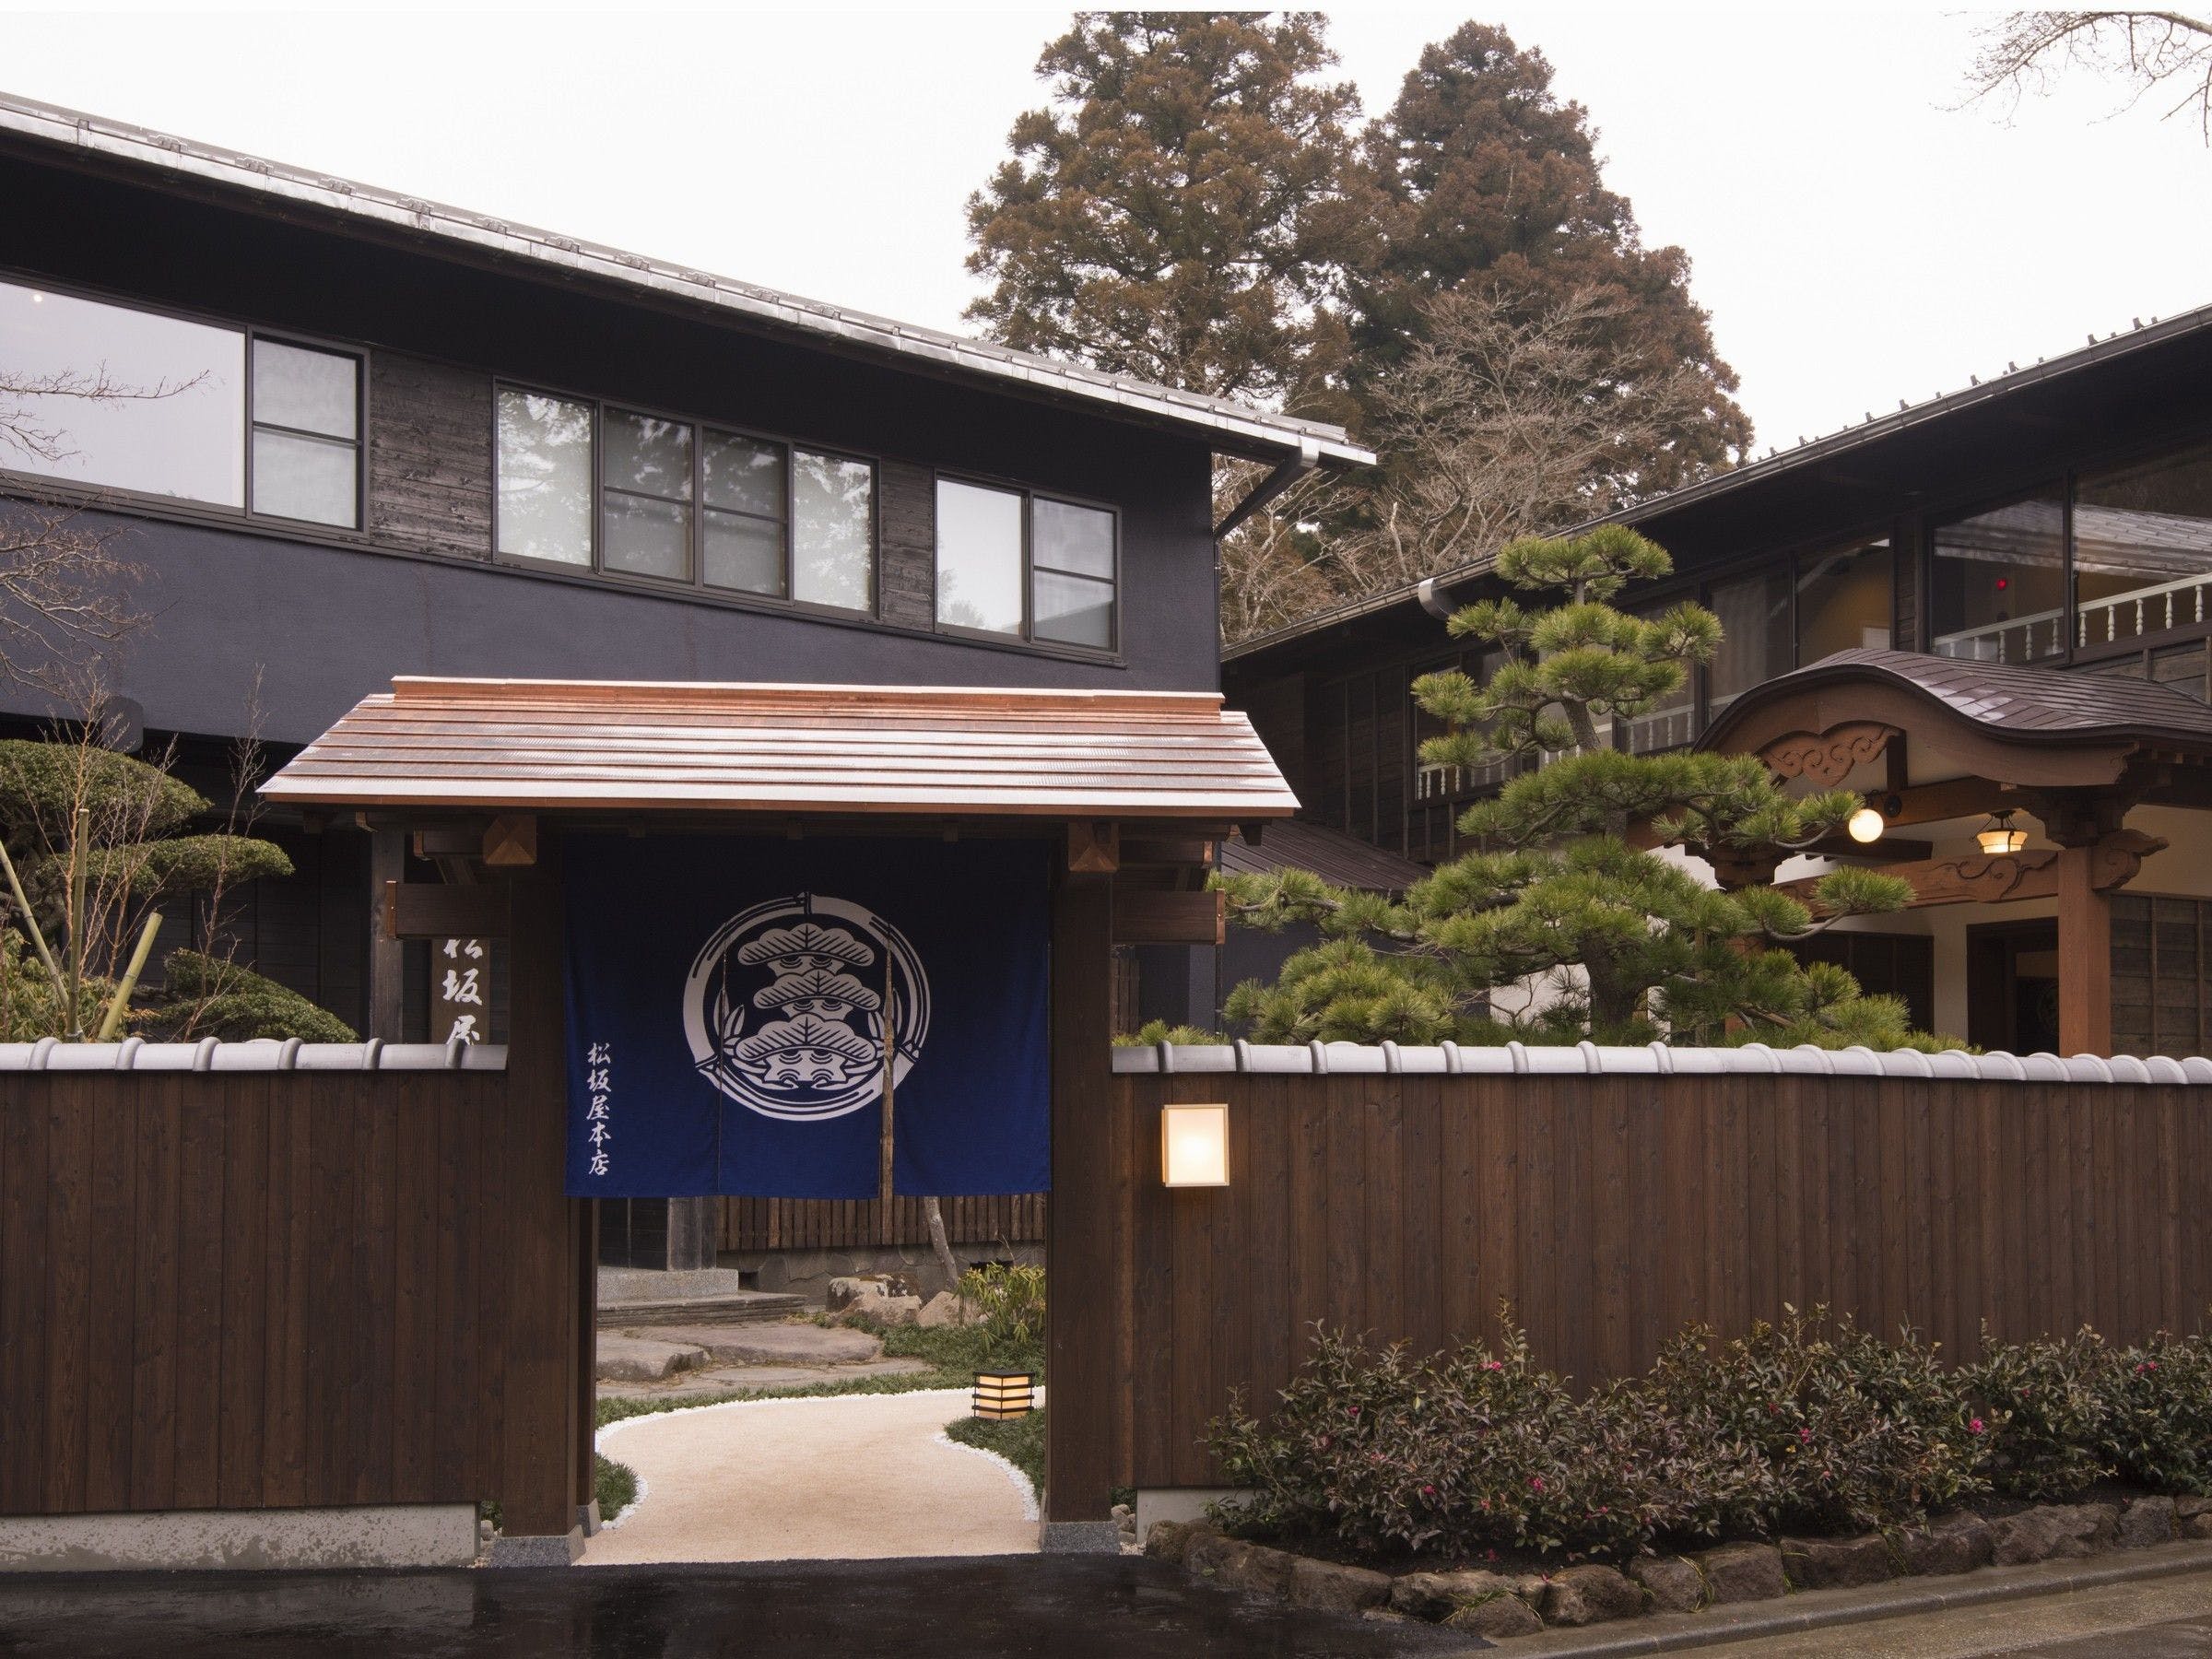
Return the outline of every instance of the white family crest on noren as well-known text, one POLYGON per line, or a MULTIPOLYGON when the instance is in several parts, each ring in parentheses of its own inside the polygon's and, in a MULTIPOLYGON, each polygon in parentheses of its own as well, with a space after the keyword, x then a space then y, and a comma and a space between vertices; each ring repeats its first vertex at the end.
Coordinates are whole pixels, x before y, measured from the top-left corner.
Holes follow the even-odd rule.
POLYGON ((723 1095, 763 1115, 794 1122, 842 1117, 881 1099, 885 1078, 887 999, 895 1028, 894 1077, 902 1081, 921 1053, 930 1018, 930 989, 919 956, 899 929, 857 902, 802 892, 756 905, 725 921, 702 945, 686 980, 683 1012, 684 1028, 697 1069, 723 1095))

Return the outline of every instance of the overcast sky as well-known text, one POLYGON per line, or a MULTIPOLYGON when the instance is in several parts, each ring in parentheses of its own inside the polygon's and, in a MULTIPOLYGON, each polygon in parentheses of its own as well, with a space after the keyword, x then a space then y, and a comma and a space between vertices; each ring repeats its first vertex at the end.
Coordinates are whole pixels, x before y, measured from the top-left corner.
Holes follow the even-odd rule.
MULTIPOLYGON (((1001 156, 1010 120, 1040 97, 1032 64, 1065 12, 839 12, 624 13, 10 14, 1 18, 0 88, 926 324, 955 328, 969 296, 962 203, 1001 156)), ((1559 90, 1593 112, 1612 186, 1632 197, 1648 242, 1682 244, 1764 446, 1819 433, 2131 324, 2212 301, 2212 159, 2192 121, 2118 110, 2119 93, 2085 77, 2005 124, 1986 110, 1955 111, 1977 13, 1768 4, 1760 6, 1568 6, 1336 12, 1333 38, 1371 111, 1385 107, 1421 48, 1472 15, 1500 22, 1555 63, 1559 90)))

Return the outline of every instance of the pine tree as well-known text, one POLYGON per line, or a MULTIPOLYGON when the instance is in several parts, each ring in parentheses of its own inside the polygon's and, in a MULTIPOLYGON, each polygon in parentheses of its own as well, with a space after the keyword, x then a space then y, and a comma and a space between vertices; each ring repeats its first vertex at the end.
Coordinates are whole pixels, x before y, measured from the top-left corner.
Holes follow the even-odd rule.
POLYGON ((1666 850, 1697 855, 1736 878, 1834 833, 1861 801, 1848 790, 1792 798, 1756 759, 1686 751, 1636 756, 1612 747, 1612 727, 1657 707, 1720 642, 1712 613, 1687 602, 1653 618, 1630 616, 1610 604, 1628 582, 1663 577, 1672 565, 1662 548, 1622 525, 1565 539, 1518 541, 1500 554, 1499 575, 1522 593, 1556 592, 1563 602, 1536 611, 1510 595, 1471 604, 1451 618, 1453 635, 1497 649, 1503 661, 1483 684, 1458 671, 1423 676, 1411 688, 1420 707, 1448 728, 1421 746, 1424 763, 1451 767, 1534 763, 1459 821, 1477 847, 1414 886, 1400 901, 1330 888, 1305 871, 1223 879, 1238 920, 1265 928, 1314 921, 1328 937, 1288 959, 1276 985, 1239 985, 1226 1010, 1265 1041, 1497 1041, 1518 1033, 1547 1041, 1720 1042, 1919 1043, 1897 998, 1866 996, 1841 968, 1801 962, 1783 947, 1847 916, 1897 911, 1911 899, 1903 880, 1853 867, 1819 880, 1813 908, 1756 879, 1716 889, 1666 850), (1513 1025, 1492 1018, 1493 994, 1533 982, 1544 994, 1513 1025))
POLYGON ((1620 461, 1633 469, 1641 493, 1654 493, 1733 464, 1751 443, 1751 422, 1731 397, 1739 378, 1718 355, 1707 313, 1690 298, 1688 256, 1679 247, 1645 248, 1630 201, 1604 184, 1587 111, 1554 94, 1552 67, 1538 49, 1520 49, 1502 29, 1471 22, 1425 50, 1389 112, 1369 131, 1364 149, 1362 218, 1372 221, 1371 253, 1352 276, 1354 384, 1371 383, 1423 337, 1425 300, 1467 288, 1515 297, 1532 318, 1578 297, 1616 312, 1609 335, 1620 377, 1613 390, 1633 408, 1650 383, 1671 388, 1663 440, 1659 447, 1620 461), (1704 407, 1682 408, 1671 391, 1686 368, 1705 383, 1704 407))
POLYGON ((1323 304, 1359 229, 1342 194, 1358 99, 1351 87, 1322 78, 1335 61, 1317 14, 1086 13, 1041 54, 1037 72, 1053 83, 1052 103, 1019 116, 1009 137, 1013 155, 970 201, 971 268, 994 285, 967 312, 1005 343, 1204 394, 1290 401, 1341 360, 1341 327, 1323 304))

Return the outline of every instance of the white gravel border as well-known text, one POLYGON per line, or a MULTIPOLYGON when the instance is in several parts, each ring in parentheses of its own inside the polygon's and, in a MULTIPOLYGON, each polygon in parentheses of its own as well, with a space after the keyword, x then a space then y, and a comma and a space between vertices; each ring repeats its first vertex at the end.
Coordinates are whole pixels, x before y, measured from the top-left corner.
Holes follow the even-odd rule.
MULTIPOLYGON (((639 1414, 599 1428, 594 1434, 594 1451, 605 1454, 605 1441, 618 1431, 633 1426, 687 1415, 730 1410, 831 1406, 846 1402, 923 1395, 968 1401, 972 1391, 958 1387, 947 1389, 888 1391, 883 1393, 791 1397, 787 1396, 732 1400, 639 1414)), ((1015 1485, 1024 1505, 1024 1519, 1031 1522, 1041 1519, 1035 1495, 1026 1474, 1009 1461, 987 1450, 955 1442, 940 1429, 933 1441, 989 1459, 1003 1469, 1015 1485)), ((601 1531, 615 1529, 641 1508, 648 1495, 648 1482, 632 1467, 638 1488, 632 1501, 616 1517, 600 1521, 601 1531)))

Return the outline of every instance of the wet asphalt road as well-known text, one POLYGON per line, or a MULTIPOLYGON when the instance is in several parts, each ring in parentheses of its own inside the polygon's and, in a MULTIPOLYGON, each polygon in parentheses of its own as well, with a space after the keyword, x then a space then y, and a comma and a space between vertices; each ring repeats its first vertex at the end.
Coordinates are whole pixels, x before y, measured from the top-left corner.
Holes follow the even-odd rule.
POLYGON ((812 1659, 818 1655, 894 1655, 900 1659, 1376 1659, 1466 1653, 1480 1645, 1430 1628, 1291 1611, 1185 1581, 1180 1572, 1140 1558, 1059 1556, 498 1571, 0 1577, 0 1654, 34 1659, 105 1659, 106 1655, 159 1655, 163 1659, 264 1659, 301 1654, 337 1659, 812 1659))

